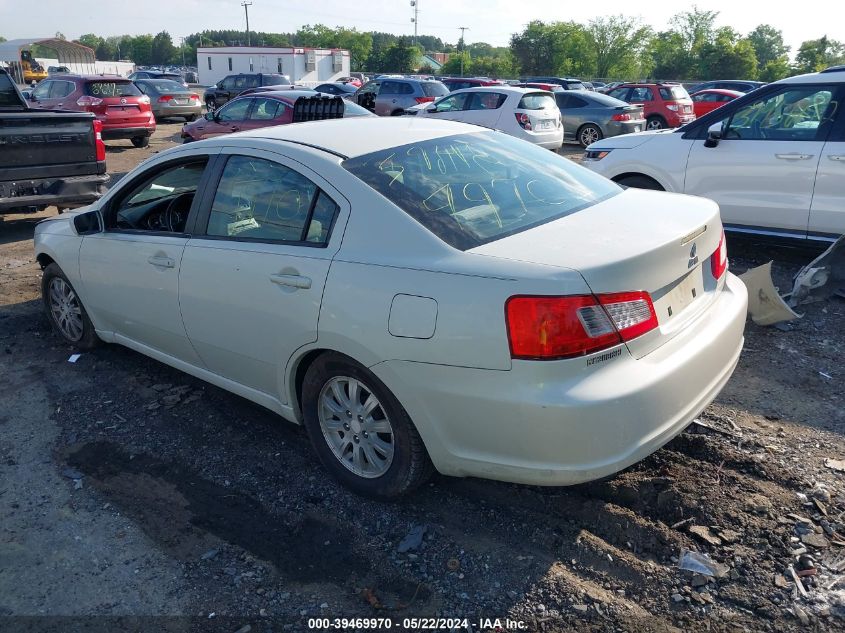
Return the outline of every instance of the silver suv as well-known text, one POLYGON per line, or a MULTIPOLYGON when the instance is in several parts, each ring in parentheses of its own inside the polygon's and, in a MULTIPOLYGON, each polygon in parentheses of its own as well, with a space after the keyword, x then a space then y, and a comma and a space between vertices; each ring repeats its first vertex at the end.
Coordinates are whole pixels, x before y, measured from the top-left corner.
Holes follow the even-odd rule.
POLYGON ((449 93, 449 89, 440 81, 398 78, 382 78, 369 81, 359 89, 353 98, 358 104, 382 116, 395 116, 403 114, 405 109, 415 105, 432 101, 449 93))

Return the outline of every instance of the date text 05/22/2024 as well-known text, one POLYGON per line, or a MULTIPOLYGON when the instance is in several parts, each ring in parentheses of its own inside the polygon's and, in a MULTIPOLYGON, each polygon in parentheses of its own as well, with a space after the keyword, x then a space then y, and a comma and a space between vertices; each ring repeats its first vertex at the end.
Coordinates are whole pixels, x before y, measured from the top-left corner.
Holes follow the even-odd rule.
POLYGON ((395 621, 391 618, 308 618, 308 626, 309 630, 324 631, 365 630, 393 630, 446 631, 458 633, 481 631, 489 631, 502 632, 527 630, 527 625, 523 621, 506 618, 480 618, 473 620, 466 618, 405 618, 395 621))

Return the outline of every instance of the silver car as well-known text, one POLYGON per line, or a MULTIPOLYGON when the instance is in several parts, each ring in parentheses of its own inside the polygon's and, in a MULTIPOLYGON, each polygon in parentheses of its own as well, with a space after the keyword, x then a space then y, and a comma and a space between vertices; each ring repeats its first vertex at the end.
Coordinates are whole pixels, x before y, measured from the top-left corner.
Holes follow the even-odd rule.
POLYGON ((564 140, 576 141, 585 147, 603 138, 644 130, 646 122, 644 117, 642 105, 633 105, 615 98, 594 91, 570 91, 558 90, 553 93, 562 117, 564 132, 564 140))
POLYGON ((441 82, 434 80, 409 79, 398 77, 386 77, 369 81, 356 92, 353 99, 357 103, 381 116, 396 116, 404 114, 405 109, 422 103, 431 102, 440 97, 449 94, 449 89, 441 82))
POLYGON ((134 82, 140 91, 150 98, 152 111, 157 120, 173 117, 184 117, 188 122, 193 121, 202 114, 202 103, 198 94, 169 79, 139 79, 134 82))

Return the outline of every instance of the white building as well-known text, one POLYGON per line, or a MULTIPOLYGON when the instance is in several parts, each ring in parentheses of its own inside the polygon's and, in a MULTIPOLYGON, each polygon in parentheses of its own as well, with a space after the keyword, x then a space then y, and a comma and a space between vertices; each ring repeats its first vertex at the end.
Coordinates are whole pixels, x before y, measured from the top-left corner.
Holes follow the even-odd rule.
POLYGON ((312 87, 320 83, 332 81, 350 74, 350 54, 348 50, 336 49, 249 47, 199 47, 197 51, 197 66, 200 85, 213 85, 228 75, 247 72, 266 73, 280 73, 288 76, 295 83, 312 87))

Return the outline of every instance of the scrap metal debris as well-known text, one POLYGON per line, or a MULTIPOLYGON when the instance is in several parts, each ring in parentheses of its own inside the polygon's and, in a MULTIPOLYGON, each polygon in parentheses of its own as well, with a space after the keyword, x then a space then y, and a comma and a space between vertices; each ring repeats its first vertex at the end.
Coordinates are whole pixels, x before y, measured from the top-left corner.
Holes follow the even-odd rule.
POLYGON ((795 275, 793 287, 789 301, 789 305, 793 307, 800 305, 824 300, 842 291, 845 287, 845 235, 843 235, 818 257, 804 267, 795 275))
POLYGON ((827 458, 829 459, 825 459, 824 465, 827 467, 840 472, 845 472, 845 460, 838 460, 827 458))
POLYGON ((711 577, 721 578, 727 575, 730 570, 727 566, 712 560, 707 554, 699 553, 688 550, 683 550, 678 565, 678 569, 689 571, 711 577))
POLYGON ((745 284, 748 291, 748 311, 754 323, 762 326, 771 325, 800 318, 781 297, 773 282, 771 272, 772 261, 758 267, 750 269, 738 277, 745 284))

